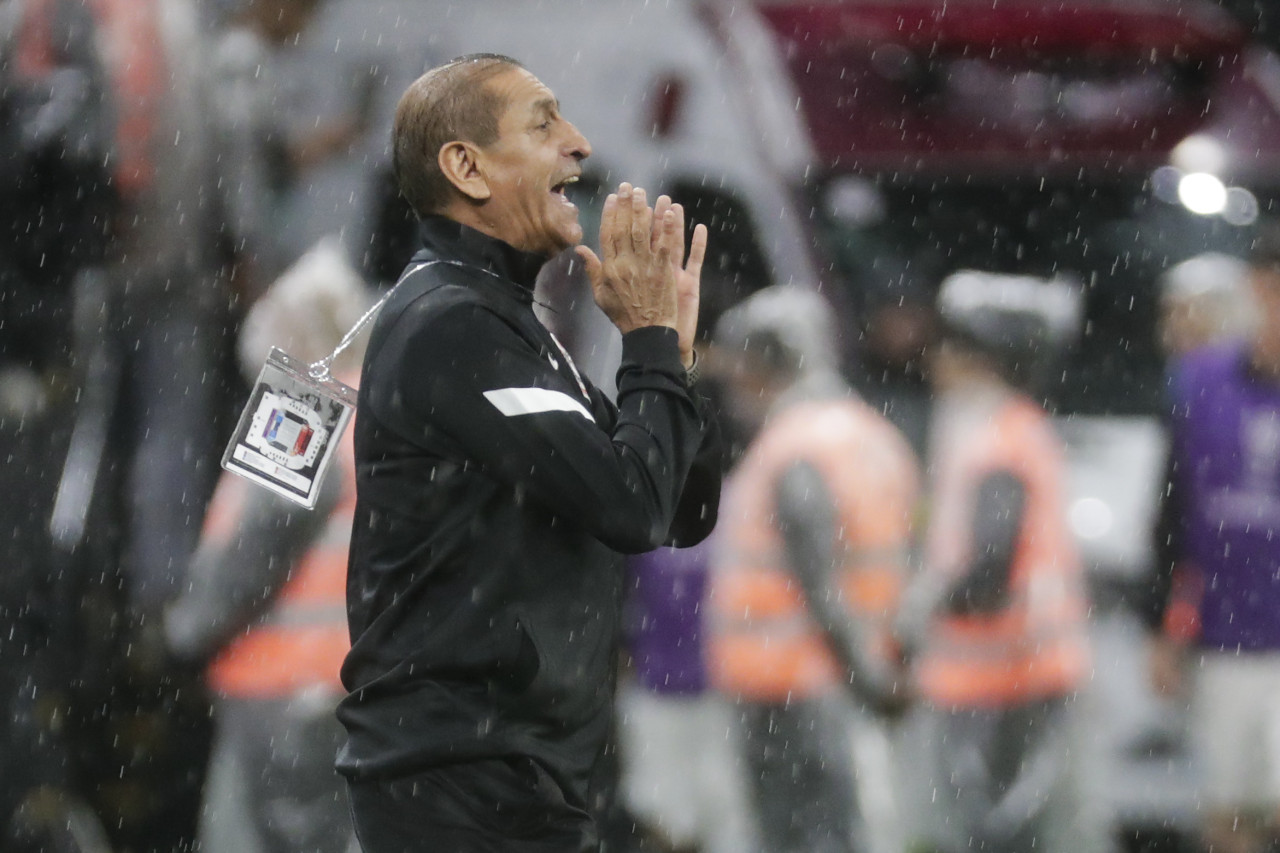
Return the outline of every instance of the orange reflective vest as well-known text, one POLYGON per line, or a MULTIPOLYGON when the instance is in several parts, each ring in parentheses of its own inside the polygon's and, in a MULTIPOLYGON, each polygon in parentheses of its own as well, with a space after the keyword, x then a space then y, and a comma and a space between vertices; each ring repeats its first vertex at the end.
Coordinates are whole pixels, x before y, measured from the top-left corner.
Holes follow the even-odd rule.
POLYGON ((1023 519, 1010 572, 1007 608, 995 614, 937 614, 929 628, 916 667, 918 692, 937 706, 996 707, 1072 692, 1082 680, 1089 665, 1086 601, 1081 564, 1067 524, 1062 446, 1040 407, 1020 396, 1003 396, 987 405, 970 400, 950 411, 958 417, 945 418, 935 436, 929 525, 926 537, 924 570, 948 587, 971 565, 973 495, 983 477, 1000 469, 1018 476, 1026 490, 1023 519))
MULTIPOLYGON (((223 695, 250 698, 284 697, 313 685, 342 690, 338 672, 350 647, 346 617, 345 590, 348 553, 355 506, 355 471, 352 441, 353 428, 349 423, 332 463, 336 468, 329 476, 342 476, 342 493, 319 535, 294 568, 273 605, 264 618, 230 643, 213 661, 206 676, 211 687, 223 695)), ((206 528, 206 535, 218 535, 217 527, 233 523, 249 489, 261 488, 239 477, 225 474, 218 486, 210 512, 213 528, 206 528)))
POLYGON ((878 625, 882 653, 888 654, 889 626, 901 591, 918 488, 918 468, 910 447, 889 422, 859 400, 843 399, 799 403, 770 421, 726 483, 714 543, 708 609, 709 624, 708 663, 712 683, 730 695, 766 702, 813 696, 847 680, 820 627, 807 615, 803 588, 789 569, 775 515, 775 487, 782 472, 797 461, 804 460, 819 470, 834 501, 838 518, 836 588, 852 617, 878 625))

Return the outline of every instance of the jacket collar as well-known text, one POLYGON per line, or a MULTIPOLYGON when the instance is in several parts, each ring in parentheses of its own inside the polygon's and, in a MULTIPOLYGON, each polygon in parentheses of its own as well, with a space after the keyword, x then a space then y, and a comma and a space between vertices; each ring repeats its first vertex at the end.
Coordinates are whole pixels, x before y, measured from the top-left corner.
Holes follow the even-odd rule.
POLYGON ((423 217, 419 224, 419 233, 426 252, 419 253, 418 260, 438 259, 454 261, 488 271, 505 280, 514 283, 523 298, 531 300, 537 275, 547 261, 545 256, 521 251, 502 241, 443 216, 432 215, 423 217))

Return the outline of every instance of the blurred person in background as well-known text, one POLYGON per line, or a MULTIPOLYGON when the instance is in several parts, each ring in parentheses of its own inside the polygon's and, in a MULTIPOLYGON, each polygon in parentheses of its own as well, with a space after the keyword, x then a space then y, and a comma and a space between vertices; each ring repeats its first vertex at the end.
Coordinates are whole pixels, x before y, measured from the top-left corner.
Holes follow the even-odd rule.
MULTIPOLYGON (((712 581, 706 605, 709 628, 708 663, 714 685, 735 705, 742 765, 765 850, 771 853, 865 850, 855 786, 854 718, 897 717, 908 699, 889 633, 906 570, 919 480, 917 461, 903 437, 885 418, 858 399, 839 375, 830 307, 818 293, 793 286, 771 286, 757 292, 722 315, 715 329, 716 376, 725 387, 726 410, 753 437, 728 478, 712 563, 712 581)), ((863 783, 891 787, 893 779, 876 777, 863 783)))
POLYGON ((631 664, 620 683, 618 728, 621 771, 621 799, 629 814, 644 828, 647 848, 673 853, 741 853, 757 849, 742 769, 734 747, 732 713, 709 682, 705 659, 706 640, 705 609, 713 537, 690 548, 663 547, 628 559, 626 620, 627 632, 626 651, 631 664))
POLYGON ((1238 340, 1248 336, 1255 315, 1249 283, 1247 264, 1239 258, 1216 252, 1206 252, 1180 262, 1160 276, 1159 333, 1161 346, 1169 360, 1176 360, 1192 351, 1216 342, 1238 340))
POLYGON ((212 425, 220 403, 217 371, 230 328, 229 294, 216 239, 222 227, 218 151, 209 121, 206 35, 193 4, 184 0, 101 0, 94 4, 118 113, 114 184, 122 199, 122 210, 113 223, 110 265, 112 303, 107 320, 122 378, 114 414, 113 440, 124 475, 121 562, 131 607, 138 611, 154 610, 176 591, 178 577, 199 533, 199 520, 214 483, 221 446, 212 425))
POLYGON ((7 0, 0 7, 0 217, 0 491, 0 619, 0 849, 22 853, 53 849, 75 851, 106 843, 101 821, 74 790, 76 779, 64 723, 73 681, 70 665, 81 646, 72 624, 80 610, 74 579, 83 574, 84 552, 74 554, 52 538, 50 523, 75 412, 96 327, 76 305, 100 283, 108 239, 105 223, 113 216, 117 200, 106 164, 114 148, 115 118, 93 17, 79 0, 7 0))
POLYGON ((242 77, 227 83, 228 45, 249 31, 274 44, 296 37, 316 3, 254 0, 235 5, 232 30, 216 30, 191 0, 94 0, 86 5, 94 14, 118 117, 111 171, 121 210, 113 219, 102 308, 91 311, 104 344, 89 365, 104 365, 82 394, 76 430, 87 437, 106 431, 105 447, 97 455, 73 444, 58 497, 89 493, 81 503, 94 519, 85 537, 100 562, 82 588, 82 633, 98 639, 79 663, 80 697, 73 717, 83 780, 122 848, 163 850, 193 844, 211 740, 210 699, 196 671, 164 656, 135 655, 135 634, 149 632, 179 588, 215 484, 223 439, 243 387, 231 363, 235 329, 248 304, 283 265, 278 255, 267 265, 264 234, 286 224, 256 205, 264 186, 245 179, 240 171, 284 151, 283 166, 297 170, 340 150, 354 130, 317 131, 320 143, 271 146, 277 133, 254 122, 263 109, 227 107, 238 82, 260 97, 275 84, 268 74, 248 85, 243 78, 269 70, 265 56, 240 57, 242 77))
POLYGON ((306 100, 299 88, 310 81, 300 81, 298 64, 307 62, 299 43, 325 5, 342 0, 232 0, 212 49, 212 108, 220 145, 226 159, 224 174, 228 234, 235 257, 233 288, 245 305, 251 304, 295 256, 283 234, 287 227, 282 218, 290 213, 286 200, 307 174, 332 161, 348 156, 367 131, 379 76, 368 66, 345 83, 353 88, 343 100, 343 111, 336 115, 310 115, 299 103, 306 100))
POLYGON ((1201 766, 1202 832, 1206 847, 1220 853, 1248 853, 1274 849, 1280 838, 1280 623, 1280 410, 1280 222, 1273 218, 1260 222, 1248 260, 1246 276, 1254 321, 1250 335, 1187 352, 1173 365, 1170 403, 1172 437, 1168 478, 1155 537, 1157 577, 1147 618, 1151 634, 1152 673, 1156 688, 1170 694, 1189 693, 1192 745, 1201 766), (1195 670, 1189 686, 1184 673, 1188 668, 1195 670))
POLYGON ((194 845, 211 733, 208 698, 193 673, 171 668, 154 669, 134 654, 135 638, 179 589, 180 576, 198 537, 201 518, 217 477, 224 384, 220 369, 229 350, 230 300, 217 239, 222 225, 217 153, 208 119, 206 32, 191 0, 94 0, 83 5, 92 14, 115 119, 108 163, 117 204, 111 217, 102 275, 77 296, 84 316, 83 379, 69 451, 61 475, 51 526, 59 550, 76 556, 73 658, 66 663, 74 690, 63 729, 75 744, 74 772, 80 789, 101 814, 115 848, 128 851, 168 851, 194 845))
POLYGON ((930 437, 928 510, 921 567, 905 595, 897 629, 913 666, 915 692, 923 703, 911 733, 927 755, 913 768, 925 818, 916 829, 915 848, 948 853, 977 849, 998 853, 1093 851, 1099 843, 1097 822, 1084 810, 1075 723, 1078 694, 1090 676, 1085 579, 1066 517, 1063 447, 1041 406, 1029 394, 1042 364, 1073 335, 1078 318, 1078 296, 1068 285, 1025 277, 962 270, 942 281, 938 305, 943 334, 928 366, 936 393, 930 437))
POLYGON ((932 397, 924 372, 928 349, 936 340, 938 323, 935 304, 936 280, 921 262, 896 262, 886 257, 868 275, 863 285, 859 313, 865 320, 857 354, 853 385, 868 404, 881 411, 904 435, 919 458, 925 457, 932 397))
MULTIPOLYGON (((343 734, 333 712, 343 693, 338 673, 349 646, 345 616, 346 564, 355 499, 355 471, 348 425, 314 511, 308 510, 233 473, 222 474, 207 515, 201 541, 188 569, 185 592, 165 609, 161 635, 168 653, 189 667, 202 668, 215 697, 216 747, 214 769, 222 773, 221 783, 206 791, 206 809, 227 809, 205 823, 201 849, 269 853, 343 853, 354 844, 344 785, 332 765, 343 734), (248 850, 226 840, 230 822, 247 815, 248 850)), ((328 356, 371 304, 370 291, 332 241, 319 243, 289 268, 250 310, 239 338, 238 353, 246 381, 253 383, 273 345, 310 365, 328 356)), ((355 386, 363 353, 363 335, 341 353, 331 367, 336 378, 355 386)))

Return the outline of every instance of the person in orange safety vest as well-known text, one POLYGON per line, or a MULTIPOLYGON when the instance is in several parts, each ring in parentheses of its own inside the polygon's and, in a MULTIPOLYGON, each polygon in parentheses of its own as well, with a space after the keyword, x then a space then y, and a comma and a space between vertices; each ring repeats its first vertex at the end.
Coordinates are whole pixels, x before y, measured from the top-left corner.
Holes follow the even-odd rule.
POLYGON ((729 412, 746 428, 759 430, 726 482, 718 527, 713 537, 712 577, 708 603, 708 669, 714 685, 737 705, 749 786, 765 851, 851 851, 859 847, 850 697, 876 713, 897 713, 905 699, 889 634, 906 568, 919 474, 913 452, 890 422, 857 398, 837 373, 829 307, 817 293, 795 287, 769 287, 724 314, 716 330, 716 353, 734 360, 723 367, 729 412))
POLYGON ((1090 849, 1071 737, 1075 695, 1089 676, 1090 661, 1083 571, 1066 517, 1063 448, 1042 408, 1021 389, 1045 362, 1039 357, 1059 350, 1078 321, 1078 292, 1066 284, 1027 277, 962 271, 944 280, 937 301, 945 333, 929 367, 937 395, 930 437, 928 507, 922 569, 909 588, 899 620, 903 644, 909 651, 926 734, 930 821, 924 821, 928 848, 943 851, 979 849, 1001 853, 1090 849))
MULTIPOLYGON (((209 661, 205 678, 216 697, 218 766, 232 767, 241 774, 206 795, 213 807, 236 795, 257 846, 272 853, 342 853, 352 847, 353 834, 345 803, 345 786, 332 765, 344 733, 333 712, 343 694, 338 670, 350 646, 345 609, 346 566, 355 502, 354 458, 349 424, 332 459, 315 509, 310 511, 240 477, 224 472, 209 509, 199 547, 189 569, 187 591, 166 610, 163 629, 173 654, 182 660, 209 661)), ((246 375, 255 378, 268 349, 274 345, 310 364, 328 355, 370 304, 370 293, 334 244, 323 241, 298 260, 256 304, 247 317, 239 348, 246 375)), ((334 375, 351 386, 357 383, 362 344, 346 349, 333 364, 334 375)))

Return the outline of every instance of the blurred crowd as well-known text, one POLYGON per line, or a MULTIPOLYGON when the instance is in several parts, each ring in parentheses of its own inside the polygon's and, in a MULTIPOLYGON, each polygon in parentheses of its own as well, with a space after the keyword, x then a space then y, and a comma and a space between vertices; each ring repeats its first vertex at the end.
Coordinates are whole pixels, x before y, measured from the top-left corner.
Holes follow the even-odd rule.
MULTIPOLYGON (((222 451, 270 346, 312 363, 328 355, 412 254, 413 224, 388 177, 385 118, 405 84, 441 57, 428 50, 393 53, 362 43, 358 27, 316 47, 328 62, 300 61, 321 0, 0 0, 0 224, 0 528, 4 533, 0 612, 0 850, 123 853, 355 850, 342 784, 331 763, 342 733, 333 717, 346 645, 344 571, 354 494, 349 447, 343 447, 314 512, 219 471, 222 451)), ((991 270, 954 268, 867 308, 857 365, 837 342, 842 301, 790 283, 739 281, 731 299, 708 272, 704 379, 732 439, 719 529, 700 547, 657 551, 628 560, 629 617, 610 788, 599 804, 609 852, 1096 851, 1130 850, 1100 793, 1090 586, 1067 516, 1067 453, 1043 400, 1084 324, 1078 283, 991 270)), ((1153 485, 1161 510, 1154 529, 1129 531, 1156 549, 1156 570, 1133 607, 1144 627, 1153 689, 1185 710, 1199 805, 1178 850, 1265 851, 1280 845, 1280 376, 1280 223, 1263 218, 1247 254, 1199 254, 1162 274, 1159 336, 1167 361, 1168 474, 1153 485)), ((546 271, 547 322, 568 341, 584 341, 585 285, 565 263, 546 271)), ((359 342, 332 366, 350 385, 358 382, 359 342)))
MULTIPOLYGON (((4 247, 0 259, 0 440, 3 450, 5 562, 0 676, 6 705, 0 751, 2 850, 195 850, 212 767, 239 767, 228 788, 262 834, 261 849, 345 849, 350 830, 333 769, 335 670, 347 643, 341 598, 349 476, 338 470, 318 513, 290 513, 284 504, 218 484, 221 451, 270 344, 313 362, 327 355, 372 300, 351 227, 371 219, 359 203, 379 204, 382 135, 368 133, 386 89, 400 83, 393 61, 356 43, 339 52, 329 43, 326 64, 299 62, 322 4, 309 0, 196 3, 185 0, 9 0, 0 5, 0 90, 4 247), (256 665, 263 653, 278 661, 275 676, 256 665), (266 613, 293 627, 271 632, 266 613), (286 618, 287 603, 307 612, 286 618)), ((352 348, 334 368, 349 379, 352 348)))

